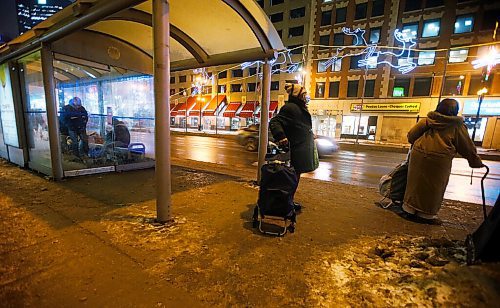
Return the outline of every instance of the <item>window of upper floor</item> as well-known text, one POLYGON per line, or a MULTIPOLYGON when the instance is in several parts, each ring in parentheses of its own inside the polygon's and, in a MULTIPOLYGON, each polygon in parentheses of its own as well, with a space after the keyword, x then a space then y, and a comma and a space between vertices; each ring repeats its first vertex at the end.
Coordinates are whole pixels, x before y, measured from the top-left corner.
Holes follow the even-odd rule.
POLYGON ((299 7, 301 8, 297 8, 290 10, 290 19, 292 19, 301 18, 305 16, 306 11, 305 7, 299 7))
POLYGON ((474 16, 472 15, 460 15, 462 16, 457 16, 456 19, 454 26, 454 33, 457 34, 471 32, 473 31, 474 23, 474 16))

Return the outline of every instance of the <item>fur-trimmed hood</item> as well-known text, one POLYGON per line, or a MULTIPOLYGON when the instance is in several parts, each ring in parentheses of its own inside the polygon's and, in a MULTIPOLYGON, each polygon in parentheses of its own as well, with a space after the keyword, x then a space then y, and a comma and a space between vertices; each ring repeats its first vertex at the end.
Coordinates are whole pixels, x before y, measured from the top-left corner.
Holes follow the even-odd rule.
POLYGON ((463 125, 464 121, 463 117, 459 116, 447 116, 435 111, 432 111, 428 113, 427 125, 432 128, 434 129, 441 130, 447 128, 451 126, 458 126, 463 125))

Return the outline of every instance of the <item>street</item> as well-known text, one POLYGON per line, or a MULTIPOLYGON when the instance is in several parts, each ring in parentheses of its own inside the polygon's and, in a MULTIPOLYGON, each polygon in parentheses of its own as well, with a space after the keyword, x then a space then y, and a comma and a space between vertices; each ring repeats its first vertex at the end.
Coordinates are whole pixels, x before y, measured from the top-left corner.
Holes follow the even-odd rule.
MULTIPOLYGON (((337 181, 343 183, 376 188, 382 175, 387 173, 405 158, 406 154, 374 151, 366 152, 357 152, 341 150, 333 155, 320 159, 320 167, 314 172, 302 176, 325 181, 337 181)), ((257 159, 257 153, 248 152, 234 141, 229 139, 199 136, 188 136, 172 135, 172 157, 221 164, 232 165, 238 168, 255 168, 255 163, 257 159)), ((481 193, 481 178, 484 173, 484 169, 474 170, 472 185, 470 185, 471 171, 465 159, 457 158, 453 161, 452 175, 445 195, 446 199, 482 204, 481 193)), ((500 191, 500 162, 494 161, 484 161, 490 168, 490 173, 485 182, 486 201, 488 205, 493 205, 500 191)))

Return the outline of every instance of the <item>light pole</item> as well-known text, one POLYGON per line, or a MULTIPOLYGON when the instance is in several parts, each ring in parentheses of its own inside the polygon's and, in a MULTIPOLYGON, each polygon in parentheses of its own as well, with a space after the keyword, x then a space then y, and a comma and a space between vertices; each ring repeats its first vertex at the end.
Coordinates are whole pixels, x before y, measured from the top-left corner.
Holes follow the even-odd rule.
POLYGON ((473 142, 474 142, 477 126, 479 119, 481 105, 485 94, 487 93, 487 89, 485 87, 483 88, 477 92, 478 96, 478 107, 474 125, 472 136, 471 138, 473 142))

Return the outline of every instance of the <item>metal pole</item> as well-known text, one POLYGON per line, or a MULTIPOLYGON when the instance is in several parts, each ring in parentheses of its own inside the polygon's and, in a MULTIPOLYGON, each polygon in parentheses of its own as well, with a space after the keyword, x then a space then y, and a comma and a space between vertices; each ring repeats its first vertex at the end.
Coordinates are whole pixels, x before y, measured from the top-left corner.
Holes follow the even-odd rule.
POLYGON ((185 118, 184 116, 185 120, 185 132, 187 135, 187 125, 188 127, 187 120, 188 122, 187 115, 187 102, 189 97, 185 95, 183 96, 186 98, 185 101, 185 118))
POLYGON ((441 85, 441 87, 438 99, 438 104, 441 100, 441 98, 444 88, 445 80, 447 68, 448 58, 447 58, 449 54, 450 50, 448 47, 447 52, 444 58, 445 63, 444 66, 444 70, 441 85))
POLYGON ((53 57, 50 46, 49 44, 43 44, 41 50, 42 70, 46 103, 47 116, 49 139, 51 161, 52 173, 54 179, 59 180, 63 178, 62 155, 61 151, 59 130, 55 89, 54 76, 53 57))
POLYGON ((355 143, 358 144, 358 140, 360 124, 361 119, 362 111, 364 100, 366 83, 367 79, 367 69, 365 65, 365 70, 363 88, 362 92, 363 91, 361 99, 361 105, 359 111, 358 125, 357 127, 356 134, 356 138, 355 143))
POLYGON ((98 102, 100 117, 100 125, 101 135, 104 136, 105 134, 106 122, 107 116, 104 116, 104 97, 102 87, 102 81, 97 82, 98 102))
POLYGON ((478 98, 478 107, 476 116, 473 131, 472 136, 471 138, 474 144, 474 142, 476 132, 477 126, 479 119, 481 105, 484 97, 484 94, 481 94, 478 98))
POLYGON ((266 59, 263 68, 262 93, 262 98, 260 118, 259 144, 258 155, 258 167, 257 180, 260 184, 261 174, 261 168, 265 161, 265 156, 267 152, 268 138, 269 116, 270 95, 271 77, 271 67, 268 59, 266 59))
POLYGON ((153 38, 154 52, 153 56, 154 72, 155 115, 155 149, 156 163, 155 167, 156 185, 156 195, 157 221, 161 223, 168 222, 171 218, 171 174, 170 151, 170 110, 169 106, 170 80, 170 74, 169 39, 170 35, 169 22, 169 4, 168 0, 153 0, 153 38))

